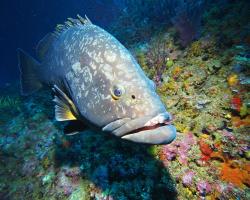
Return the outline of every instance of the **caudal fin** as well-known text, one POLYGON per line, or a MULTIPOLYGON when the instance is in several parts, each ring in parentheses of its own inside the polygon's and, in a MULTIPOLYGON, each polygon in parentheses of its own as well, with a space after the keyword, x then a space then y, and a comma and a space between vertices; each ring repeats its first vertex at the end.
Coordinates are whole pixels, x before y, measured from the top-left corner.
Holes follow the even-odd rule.
POLYGON ((24 95, 28 95, 36 91, 42 87, 42 84, 39 79, 37 70, 40 64, 33 58, 21 49, 18 49, 17 51, 18 55, 18 59, 20 71, 21 90, 21 93, 24 95))

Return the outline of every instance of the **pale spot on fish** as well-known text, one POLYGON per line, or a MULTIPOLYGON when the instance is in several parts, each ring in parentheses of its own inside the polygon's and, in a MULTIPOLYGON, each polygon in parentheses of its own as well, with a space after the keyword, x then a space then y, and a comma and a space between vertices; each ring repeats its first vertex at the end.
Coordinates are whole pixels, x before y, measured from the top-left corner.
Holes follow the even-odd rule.
POLYGON ((132 116, 132 118, 136 118, 136 113, 133 113, 132 116))
POLYGON ((113 51, 108 51, 110 50, 106 51, 105 50, 104 55, 105 59, 109 62, 115 62, 117 56, 116 55, 113 51))
POLYGON ((89 92, 90 91, 86 91, 84 96, 87 97, 89 92))
POLYGON ((114 79, 114 74, 112 72, 106 71, 103 70, 103 74, 104 73, 106 78, 111 81, 114 81, 115 77, 114 79))
POLYGON ((132 76, 132 74, 128 73, 126 73, 126 78, 130 79, 132 76))
POLYGON ((83 68, 83 76, 85 80, 85 82, 90 82, 88 83, 92 82, 92 75, 90 70, 89 67, 88 68, 87 66, 83 68))
POLYGON ((106 73, 106 71, 110 73, 112 72, 112 67, 110 65, 106 64, 103 65, 103 69, 106 73))
POLYGON ((123 71, 119 71, 118 74, 118 76, 123 76, 124 72, 123 71))
POLYGON ((120 64, 116 65, 116 68, 120 70, 122 69, 126 69, 126 65, 124 64, 120 64))
POLYGON ((83 82, 81 85, 81 89, 84 90, 85 88, 85 86, 83 82))
POLYGON ((90 66, 91 66, 95 71, 97 67, 94 62, 91 62, 90 66))
POLYGON ((82 72, 81 71, 81 63, 79 62, 77 62, 73 64, 72 67, 73 71, 76 73, 82 72))
POLYGON ((67 79, 72 80, 73 79, 73 75, 71 71, 67 73, 66 76, 67 79))
POLYGON ((79 99, 83 96, 82 95, 80 91, 77 95, 77 99, 79 99))
POLYGON ((97 40, 94 40, 92 44, 93 46, 97 45, 97 40))

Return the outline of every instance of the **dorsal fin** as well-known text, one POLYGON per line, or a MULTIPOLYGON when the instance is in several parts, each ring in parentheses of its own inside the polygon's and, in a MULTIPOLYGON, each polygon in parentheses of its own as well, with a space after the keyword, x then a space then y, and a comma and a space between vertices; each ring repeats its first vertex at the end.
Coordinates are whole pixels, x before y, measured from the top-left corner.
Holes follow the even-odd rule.
POLYGON ((92 24, 92 23, 85 14, 85 17, 84 18, 82 17, 78 14, 77 17, 77 19, 69 18, 66 20, 64 24, 58 24, 56 27, 55 32, 54 30, 54 35, 58 35, 57 36, 64 31, 70 28, 71 27, 77 26, 80 25, 92 24))
POLYGON ((40 40, 37 46, 36 52, 37 50, 37 55, 40 61, 43 60, 43 59, 48 51, 52 43, 54 42, 56 38, 52 33, 48 33, 42 40, 40 40))

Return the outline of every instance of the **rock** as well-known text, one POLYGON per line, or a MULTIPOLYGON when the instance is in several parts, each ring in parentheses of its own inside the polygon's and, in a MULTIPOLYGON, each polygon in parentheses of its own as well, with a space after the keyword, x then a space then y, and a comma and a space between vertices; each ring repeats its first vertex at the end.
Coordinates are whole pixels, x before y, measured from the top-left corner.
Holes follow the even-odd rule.
POLYGON ((205 61, 207 61, 209 58, 210 57, 206 54, 202 56, 202 60, 205 61))

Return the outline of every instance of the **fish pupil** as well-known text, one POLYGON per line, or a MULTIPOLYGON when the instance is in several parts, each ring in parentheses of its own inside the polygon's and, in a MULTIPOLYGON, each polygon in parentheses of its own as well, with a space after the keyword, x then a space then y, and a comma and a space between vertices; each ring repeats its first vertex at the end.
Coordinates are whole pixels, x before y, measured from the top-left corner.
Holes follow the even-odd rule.
POLYGON ((120 89, 116 88, 114 91, 115 96, 116 96, 120 97, 122 93, 120 89))
POLYGON ((135 95, 131 95, 132 99, 135 99, 135 95))

